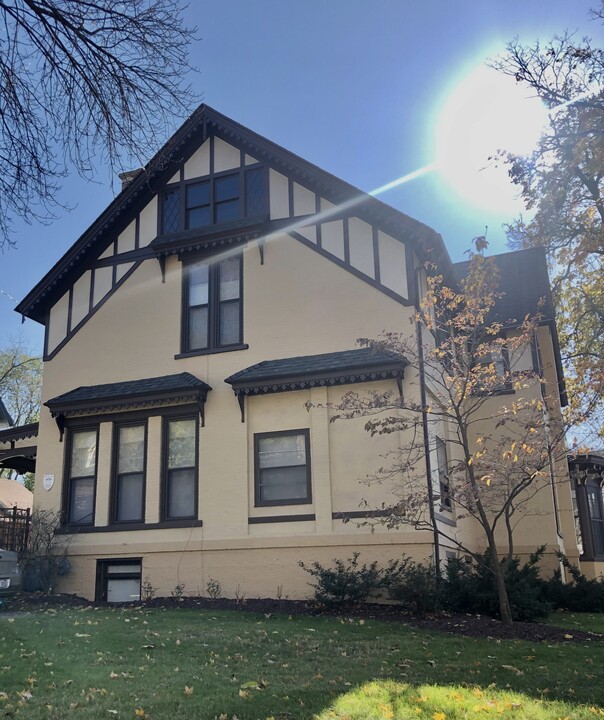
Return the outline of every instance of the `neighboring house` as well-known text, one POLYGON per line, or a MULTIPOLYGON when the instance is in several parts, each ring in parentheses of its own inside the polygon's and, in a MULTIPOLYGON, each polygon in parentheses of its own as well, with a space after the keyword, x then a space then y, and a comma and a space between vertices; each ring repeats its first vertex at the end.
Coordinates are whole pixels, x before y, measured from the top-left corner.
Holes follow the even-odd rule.
POLYGON ((0 431, 11 427, 15 424, 11 416, 3 402, 0 397, 0 431))
POLYGON ((571 455, 568 460, 572 482, 573 505, 575 516, 576 533, 581 555, 581 567, 584 573, 593 577, 604 574, 604 450, 587 454, 571 455))
MULTIPOLYGON (((163 595, 182 582, 188 592, 204 593, 209 578, 219 581, 225 595, 274 596, 278 589, 293 598, 308 595, 307 578, 296 562, 348 557, 358 549, 364 560, 385 562, 404 553, 426 560, 434 551, 432 532, 360 528, 345 519, 364 517, 363 498, 375 509, 389 500, 383 488, 359 483, 398 442, 397 434, 372 438, 363 430, 364 420, 331 423, 327 405, 349 390, 413 390, 403 360, 357 347, 358 337, 375 337, 384 329, 411 334, 425 260, 435 263, 452 282, 463 267, 454 268, 439 234, 205 106, 199 108, 142 172, 136 173, 120 194, 18 306, 18 312, 46 326, 43 401, 37 444, 36 505, 62 513, 62 533, 70 536, 71 573, 61 579, 61 590, 112 601, 137 597, 144 577, 163 595)), ((551 490, 540 495, 539 515, 517 529, 516 551, 524 555, 543 542, 577 560, 568 470, 557 465, 551 490)), ((502 255, 498 261, 521 317, 550 292, 542 253, 502 255)), ((551 304, 536 339, 558 415, 564 391, 551 304)), ((436 518, 479 548, 469 523, 444 504, 436 518)), ((445 431, 433 441, 433 468, 448 450, 445 431)))
POLYGON ((16 480, 7 478, 0 478, 0 509, 12 508, 27 509, 31 510, 33 506, 33 493, 16 480))
POLYGON ((14 470, 20 475, 30 472, 35 472, 37 447, 36 440, 38 432, 38 423, 33 423, 22 426, 8 427, 0 431, 0 470, 14 470))

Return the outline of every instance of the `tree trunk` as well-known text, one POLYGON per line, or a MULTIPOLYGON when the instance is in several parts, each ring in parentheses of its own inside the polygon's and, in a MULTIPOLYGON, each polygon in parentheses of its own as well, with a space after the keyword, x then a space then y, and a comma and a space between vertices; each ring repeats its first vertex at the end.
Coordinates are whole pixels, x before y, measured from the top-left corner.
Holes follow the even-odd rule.
POLYGON ((492 570, 495 576, 500 609, 501 621, 510 627, 513 623, 512 613, 505 581, 505 575, 504 570, 500 562, 496 547, 489 542, 492 567, 492 570))

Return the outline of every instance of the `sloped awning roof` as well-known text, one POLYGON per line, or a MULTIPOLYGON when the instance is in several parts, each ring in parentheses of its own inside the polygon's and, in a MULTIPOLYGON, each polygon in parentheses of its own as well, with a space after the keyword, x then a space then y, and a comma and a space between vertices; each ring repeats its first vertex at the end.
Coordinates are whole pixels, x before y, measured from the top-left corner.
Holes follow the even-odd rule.
POLYGON ((226 378, 225 382, 231 385, 243 408, 243 396, 292 391, 321 386, 332 386, 359 383, 385 379, 396 379, 402 395, 402 379, 408 362, 405 358, 395 354, 366 348, 306 356, 302 356, 265 361, 248 367, 226 378))
MULTIPOLYGON (((38 423, 32 423, 25 425, 13 427, 0 431, 0 469, 9 469, 14 470, 21 474, 28 472, 35 472, 37 448, 35 442, 38 432, 38 423), (33 444, 25 445, 17 443, 33 438, 33 444)), ((4 501, 0 496, 0 501, 4 501)))
POLYGON ((204 415, 203 410, 207 394, 212 389, 208 384, 188 372, 178 374, 114 383, 80 387, 51 399, 44 403, 56 419, 61 431, 63 418, 70 416, 98 414, 132 409, 180 404, 188 401, 197 403, 203 421, 204 415))
POLYGON ((37 437, 38 433, 39 425, 37 422, 24 425, 11 427, 0 431, 0 445, 7 443, 14 443, 23 440, 37 437))
MULTIPOLYGON (((37 445, 4 450, 0 450, 0 469, 11 469, 22 475, 28 472, 35 473, 36 465, 37 445)), ((7 504, 0 491, 0 501, 6 505, 11 506, 10 502, 7 504)), ((0 479, 0 489, 2 486, 2 479, 0 479)))

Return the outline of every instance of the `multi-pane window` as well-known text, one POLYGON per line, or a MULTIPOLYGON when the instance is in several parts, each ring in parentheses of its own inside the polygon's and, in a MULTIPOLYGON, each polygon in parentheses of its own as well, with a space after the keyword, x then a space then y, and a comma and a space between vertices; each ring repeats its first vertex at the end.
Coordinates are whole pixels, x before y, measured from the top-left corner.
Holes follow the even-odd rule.
POLYGON ((311 503, 311 489, 309 435, 309 430, 300 430, 255 434, 255 506, 311 503))
POLYGON ((478 375, 476 376, 477 384, 476 391, 479 393, 486 393, 507 391, 512 389, 509 377, 509 356, 506 348, 500 347, 493 347, 490 351, 486 352, 479 349, 475 358, 475 363, 478 369, 478 375))
POLYGON ((441 508, 451 510, 451 504, 450 487, 448 461, 446 443, 440 437, 436 437, 436 446, 437 464, 439 483, 440 500, 441 508))
POLYGON ((186 293, 186 303, 184 315, 184 351, 200 351, 237 345, 241 343, 241 256, 237 255, 217 261, 203 260, 187 264, 185 273, 186 293))
POLYGON ((211 191, 210 181, 206 181, 186 186, 185 218, 185 229, 201 227, 212 224, 211 207, 211 191))
POLYGON ((267 190, 266 169, 261 167, 251 167, 198 180, 185 182, 169 187, 163 194, 161 206, 161 234, 167 234, 230 222, 245 217, 259 217, 267 212, 267 190))
POLYGON ((165 478, 164 501, 164 519, 172 519, 193 518, 197 517, 197 417, 166 420, 166 427, 164 447, 165 478))
POLYGON ((114 522, 140 522, 144 520, 145 462, 145 445, 146 427, 143 423, 136 425, 118 425, 116 429, 116 458, 114 508, 114 522))
POLYGON ((67 523, 74 525, 94 525, 94 505, 96 478, 98 429, 74 430, 70 435, 68 488, 67 507, 67 523))

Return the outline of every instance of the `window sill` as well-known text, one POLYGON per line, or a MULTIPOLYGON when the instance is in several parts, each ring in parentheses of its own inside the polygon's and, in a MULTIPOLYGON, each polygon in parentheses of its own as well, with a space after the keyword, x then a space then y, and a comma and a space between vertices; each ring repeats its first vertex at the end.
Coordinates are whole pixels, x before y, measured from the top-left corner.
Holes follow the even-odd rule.
POLYGON ((503 387, 501 388, 495 388, 489 391, 481 391, 477 390, 471 394, 476 397, 492 397, 504 395, 511 395, 515 394, 515 390, 510 387, 503 387))
POLYGON ((174 359, 180 359, 198 356, 222 353, 236 351, 245 350, 249 348, 249 344, 240 344, 237 345, 199 350, 188 351, 180 353, 174 356, 174 359))
POLYGON ((114 524, 106 526, 64 526, 56 530, 56 534, 63 535, 90 533, 114 532, 129 531, 150 530, 170 528, 182 528, 203 527, 202 520, 192 519, 184 519, 164 520, 157 523, 128 523, 114 524))
POLYGON ((254 516, 248 518, 248 524, 282 523, 283 522, 296 522, 315 521, 316 517, 315 514, 303 514, 299 515, 289 515, 267 516, 254 516))
POLYGON ((278 501, 268 501, 264 502, 260 501, 255 502, 254 508, 272 507, 285 506, 312 505, 312 498, 305 499, 307 498, 298 500, 294 499, 289 499, 278 501))
POLYGON ((449 509, 440 507, 440 513, 435 513, 435 517, 436 521, 442 522, 444 524, 453 527, 457 527, 457 523, 452 514, 452 511, 449 509), (440 514, 444 512, 446 513, 446 515, 440 514))

